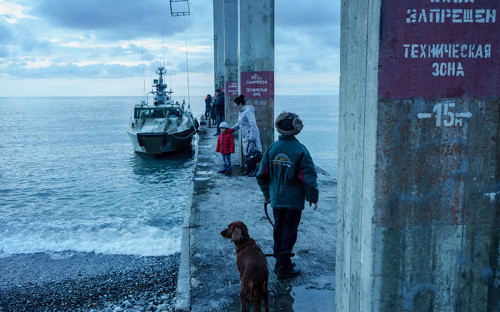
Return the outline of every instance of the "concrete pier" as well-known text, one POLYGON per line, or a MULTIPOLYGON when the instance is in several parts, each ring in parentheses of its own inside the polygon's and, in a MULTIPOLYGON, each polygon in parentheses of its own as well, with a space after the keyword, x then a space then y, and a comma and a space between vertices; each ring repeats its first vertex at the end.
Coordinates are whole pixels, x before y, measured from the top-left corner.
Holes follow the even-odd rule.
POLYGON ((222 90, 224 88, 225 84, 224 73, 225 75, 224 60, 225 62, 224 53, 224 37, 225 39, 224 30, 224 0, 213 0, 214 40, 214 90, 218 88, 222 90))
MULTIPOLYGON (((203 128, 197 148, 196 161, 190 199, 186 212, 183 229, 180 271, 179 275, 177 301, 177 311, 205 312, 210 311, 240 311, 240 280, 236 265, 236 255, 233 244, 228 240, 221 237, 220 233, 231 221, 241 220, 248 226, 250 235, 258 244, 265 253, 272 253, 272 228, 265 216, 262 195, 255 178, 240 175, 236 158, 233 153, 233 173, 229 176, 217 173, 223 164, 221 155, 215 152, 216 140, 214 128, 203 128)), ((335 225, 336 203, 336 180, 319 169, 319 207, 316 212, 309 206, 304 210, 294 251, 296 255, 293 259, 303 272, 301 276, 286 280, 278 280, 273 272, 275 261, 272 257, 268 258, 270 303, 271 311, 334 311, 334 287, 335 245, 336 229, 335 225)), ((272 219, 272 212, 269 206, 269 211, 272 219)))
POLYGON ((239 0, 239 75, 240 79, 239 84, 239 93, 244 94, 247 102, 255 107, 255 116, 259 127, 262 146, 264 150, 274 141, 274 30, 274 0, 239 0))
POLYGON ((342 4, 340 114, 339 141, 339 207, 336 282, 336 311, 497 311, 500 304, 499 279, 500 226, 498 215, 500 207, 500 150, 498 141, 500 112, 500 58, 497 50, 500 39, 497 34, 499 2, 492 0, 475 1, 379 0, 344 0, 342 4))
POLYGON ((224 0, 224 21, 225 49, 224 53, 225 59, 225 118, 229 125, 232 126, 238 121, 238 111, 234 104, 234 100, 238 95, 238 83, 239 79, 238 72, 238 7, 237 0, 224 0))

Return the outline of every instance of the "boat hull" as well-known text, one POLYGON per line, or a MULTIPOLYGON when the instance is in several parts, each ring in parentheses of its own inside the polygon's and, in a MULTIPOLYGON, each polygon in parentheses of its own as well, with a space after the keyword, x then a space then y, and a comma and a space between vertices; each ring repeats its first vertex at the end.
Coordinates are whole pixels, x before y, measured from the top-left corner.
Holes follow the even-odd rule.
POLYGON ((181 132, 171 133, 139 133, 131 131, 127 132, 136 152, 153 155, 157 155, 179 151, 185 150, 191 147, 192 138, 195 132, 194 126, 181 132))

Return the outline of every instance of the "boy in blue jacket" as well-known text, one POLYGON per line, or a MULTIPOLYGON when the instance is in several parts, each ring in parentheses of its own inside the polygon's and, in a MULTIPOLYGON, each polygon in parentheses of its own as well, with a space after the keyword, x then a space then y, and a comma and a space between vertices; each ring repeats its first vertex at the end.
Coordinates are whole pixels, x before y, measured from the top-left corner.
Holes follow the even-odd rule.
POLYGON ((270 200, 275 221, 273 233, 274 243, 273 249, 277 259, 275 267, 275 272, 280 279, 294 277, 301 274, 300 269, 291 262, 290 255, 297 238, 297 231, 306 200, 317 209, 318 196, 317 175, 313 161, 306 147, 298 141, 295 137, 303 128, 302 120, 295 114, 283 111, 276 119, 275 126, 280 135, 278 140, 269 146, 263 156, 257 177, 257 181, 266 200, 270 200))

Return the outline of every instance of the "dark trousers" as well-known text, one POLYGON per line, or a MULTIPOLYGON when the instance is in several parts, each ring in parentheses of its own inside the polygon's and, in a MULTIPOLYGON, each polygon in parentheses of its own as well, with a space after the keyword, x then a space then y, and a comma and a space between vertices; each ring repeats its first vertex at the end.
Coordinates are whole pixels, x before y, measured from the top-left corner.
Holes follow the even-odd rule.
POLYGON ((216 114, 214 109, 211 109, 210 114, 210 119, 212 120, 212 124, 215 125, 216 119, 216 114))
POLYGON ((245 161, 246 171, 247 173, 251 173, 253 171, 257 171, 257 165, 256 163, 252 164, 247 164, 245 161))
POLYGON ((209 121, 208 122, 209 128, 211 125, 211 119, 212 119, 210 115, 210 109, 207 108, 204 115, 205 115, 205 120, 209 121))
MULTIPOLYGON (((273 209, 274 221, 274 228, 273 232, 274 244, 273 248, 275 253, 291 253, 297 238, 297 233, 302 211, 300 210, 273 209)), ((275 256, 278 265, 286 265, 284 266, 291 265, 290 254, 275 256)))
POLYGON ((220 134, 220 129, 219 127, 220 123, 224 121, 224 117, 223 113, 216 112, 216 116, 217 130, 217 134, 220 134))
POLYGON ((256 163, 252 164, 247 164, 247 171, 251 172, 256 170, 256 163))

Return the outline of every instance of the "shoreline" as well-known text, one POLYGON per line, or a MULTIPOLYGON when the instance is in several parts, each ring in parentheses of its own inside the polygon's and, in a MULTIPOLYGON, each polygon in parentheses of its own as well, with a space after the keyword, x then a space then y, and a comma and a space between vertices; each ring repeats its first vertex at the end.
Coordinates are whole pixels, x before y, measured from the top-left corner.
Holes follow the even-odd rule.
POLYGON ((128 310, 141 311, 175 311, 177 278, 180 259, 179 252, 173 255, 148 257, 124 255, 110 255, 89 253, 65 252, 54 254, 39 253, 31 254, 21 254, 0 258, 0 312, 16 311, 124 311, 128 310))

